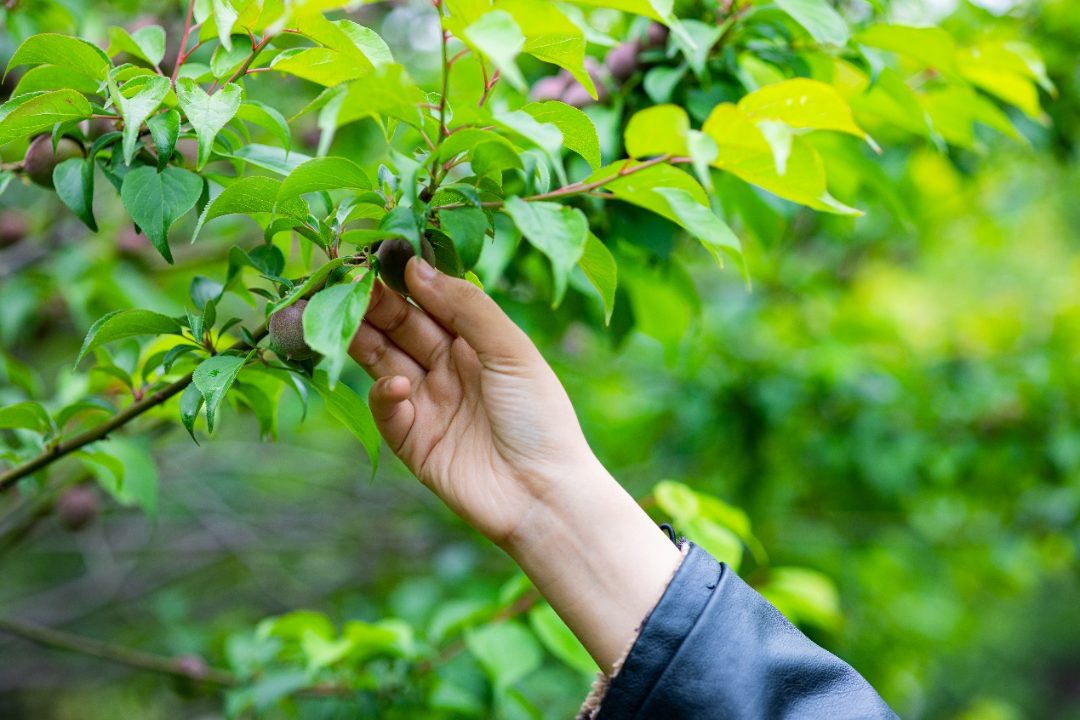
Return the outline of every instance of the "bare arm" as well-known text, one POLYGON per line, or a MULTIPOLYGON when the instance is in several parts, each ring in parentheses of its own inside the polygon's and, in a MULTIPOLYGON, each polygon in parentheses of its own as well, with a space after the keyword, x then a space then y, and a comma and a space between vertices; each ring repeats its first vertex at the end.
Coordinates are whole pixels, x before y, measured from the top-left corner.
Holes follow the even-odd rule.
POLYGON ((370 406, 381 434, 407 467, 457 514, 507 552, 517 562, 606 673, 610 672, 643 619, 658 601, 680 559, 678 551, 598 461, 589 448, 565 390, 531 341, 486 294, 466 281, 440 274, 420 259, 410 260, 405 278, 419 309, 377 282, 365 321, 350 347, 351 354, 376 381, 370 393, 370 406))

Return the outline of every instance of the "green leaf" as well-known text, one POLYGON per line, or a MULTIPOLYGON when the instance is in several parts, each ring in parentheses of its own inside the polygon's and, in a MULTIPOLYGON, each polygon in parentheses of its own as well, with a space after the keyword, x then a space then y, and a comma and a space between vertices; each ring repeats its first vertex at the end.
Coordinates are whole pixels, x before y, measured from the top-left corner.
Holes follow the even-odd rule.
POLYGON ((311 158, 307 155, 293 151, 288 152, 281 148, 255 143, 237 149, 233 156, 257 167, 263 168, 284 176, 288 174, 297 167, 311 158))
POLYGON ((557 306, 562 300, 570 273, 583 254, 589 229, 586 217, 579 209, 565 206, 552 202, 528 202, 512 196, 503 207, 529 242, 543 253, 551 260, 555 286, 552 306, 557 306))
POLYGON ((297 198, 278 204, 277 197, 283 182, 264 176, 252 176, 243 179, 228 187, 205 208, 197 224, 192 240, 196 238, 206 222, 226 215, 271 213, 305 222, 308 215, 306 203, 297 198))
POLYGON ((166 167, 174 152, 179 133, 180 121, 180 114, 175 110, 170 109, 163 113, 155 115, 146 122, 153 138, 158 158, 157 168, 160 172, 166 167))
POLYGON ((521 49, 542 61, 554 64, 565 69, 596 99, 597 93, 593 81, 584 65, 586 45, 584 32, 553 4, 528 0, 498 0, 497 10, 510 13, 525 36, 525 41, 521 49))
POLYGON ((104 412, 110 415, 116 415, 116 409, 108 402, 99 398, 91 397, 68 405, 61 409, 56 415, 56 425, 62 431, 70 420, 82 412, 104 412))
POLYGON ((330 388, 327 372, 317 369, 311 381, 312 385, 324 400, 331 415, 348 428, 362 443, 372 463, 372 478, 377 470, 381 440, 373 418, 369 409, 356 393, 343 383, 337 384, 334 388, 330 388))
POLYGON ((116 340, 143 335, 181 334, 181 327, 174 319, 165 315, 145 309, 132 309, 113 312, 104 316, 92 325, 81 348, 75 364, 77 366, 86 354, 105 344, 116 340))
POLYGON ((248 100, 241 103, 237 110, 236 117, 264 128, 280 140, 287 154, 291 148, 291 133, 286 120, 282 114, 274 108, 258 101, 248 100))
POLYGON ((179 78, 176 84, 176 93, 181 108, 195 130, 199 145, 197 169, 201 169, 209 159, 214 141, 218 133, 235 115, 240 105, 242 94, 241 88, 233 83, 229 83, 223 86, 213 95, 208 95, 192 78, 179 78))
POLYGON ((536 635, 547 649, 557 658, 570 667, 591 676, 600 669, 581 643, 549 604, 542 603, 533 608, 528 615, 530 625, 536 635))
POLYGON ((737 572, 741 564, 744 552, 744 547, 742 541, 733 532, 710 520, 699 516, 691 519, 683 524, 682 529, 690 540, 704 549, 718 561, 727 563, 731 568, 737 572))
POLYGON ((268 303, 265 308, 267 317, 281 309, 292 304, 310 292, 322 282, 333 269, 343 266, 347 258, 337 258, 322 265, 315 271, 301 284, 295 286, 284 296, 275 301, 268 303))
POLYGON ((522 624, 512 620, 506 622, 468 629, 465 633, 465 644, 470 653, 474 656, 492 680, 497 688, 506 688, 539 668, 542 663, 542 651, 535 638, 522 624))
POLYGON ((743 97, 737 106, 754 121, 767 120, 777 120, 797 129, 802 128, 839 131, 862 138, 867 135, 857 124, 847 103, 834 87, 825 83, 805 78, 798 78, 764 87, 743 97))
POLYGON ((0 429, 26 429, 38 432, 45 432, 51 428, 51 422, 47 411, 39 404, 35 402, 22 402, 0 409, 0 429))
POLYGON ((8 63, 8 72, 14 67, 25 64, 45 64, 63 67, 74 72, 89 76, 101 81, 105 80, 112 63, 107 55, 95 45, 79 38, 53 33, 43 33, 31 36, 20 45, 8 63))
POLYGON ((98 466, 107 470, 111 473, 117 490, 122 490, 126 473, 126 469, 120 460, 112 456, 102 452, 77 451, 72 453, 72 457, 82 460, 92 472, 96 472, 98 466))
POLYGON ((733 104, 724 103, 715 107, 703 125, 702 130, 716 141, 719 151, 713 166, 732 173, 779 196, 823 211, 848 215, 861 215, 860 211, 843 205, 828 194, 823 162, 817 152, 801 137, 793 137, 784 175, 780 175, 776 167, 774 150, 763 133, 746 113, 733 104))
POLYGON ((131 170, 124 178, 121 190, 121 199, 129 214, 167 261, 172 263, 172 255, 168 243, 168 231, 174 222, 193 208, 201 195, 204 181, 201 177, 190 171, 171 166, 159 173, 154 167, 143 166, 131 170))
POLYGON ((413 245, 418 254, 420 249, 420 231, 422 218, 411 208, 398 205, 387 213, 380 222, 378 229, 383 232, 391 233, 409 240, 413 245))
POLYGON ((660 163, 632 172, 639 163, 620 161, 600 169, 583 182, 591 183, 606 179, 604 187, 616 195, 619 200, 634 204, 666 217, 674 222, 678 222, 666 200, 656 192, 657 188, 680 188, 687 191, 699 204, 708 206, 708 199, 700 184, 689 174, 671 165, 660 163))
POLYGON ((233 28, 239 16, 240 15, 229 0, 211 0, 212 13, 214 22, 218 32, 218 37, 220 44, 228 50, 232 50, 232 44, 231 37, 233 28))
POLYGON ((744 277, 748 279, 748 272, 742 254, 741 242, 728 225, 713 212, 709 207, 701 205, 689 192, 680 188, 657 188, 655 192, 662 196, 668 203, 678 223, 701 240, 704 245, 722 266, 721 250, 727 254, 739 268, 744 277))
POLYGON ((827 630, 837 630, 842 622, 839 593, 835 583, 827 576, 811 569, 798 567, 777 567, 768 569, 766 581, 756 589, 794 623, 800 625, 811 624, 827 630))
POLYGON ((158 501, 159 475, 153 457, 146 446, 139 440, 128 437, 112 435, 107 443, 98 443, 93 446, 96 450, 94 459, 96 464, 91 469, 101 487, 105 490, 120 504, 125 506, 138 505, 152 519, 156 517, 158 501), (120 487, 116 474, 107 461, 103 462, 101 455, 109 455, 116 459, 123 467, 122 479, 124 483, 120 487))
POLYGON ((567 104, 554 100, 552 101, 530 103, 520 108, 539 122, 555 125, 562 134, 562 145, 582 156, 595 171, 601 164, 601 155, 599 138, 594 124, 584 112, 567 104))
POLYGON ((511 13, 496 9, 487 12, 463 29, 463 39, 493 61, 503 77, 515 88, 522 92, 527 91, 527 84, 515 60, 527 40, 511 13))
POLYGON ((341 53, 327 47, 306 48, 294 54, 280 56, 271 66, 274 70, 290 74, 326 87, 331 87, 363 76, 369 72, 368 67, 341 53))
POLYGON ((603 302, 605 313, 605 323, 610 324, 611 319, 615 304, 615 296, 617 284, 617 263, 605 244, 591 232, 589 232, 583 253, 578 263, 589 280, 599 293, 603 302))
POLYGON ((12 94, 12 98, 36 92, 61 89, 72 89, 84 94, 98 93, 99 82, 88 76, 72 72, 67 68, 50 65, 42 65, 30 69, 20 78, 18 84, 12 94))
POLYGON ((480 257, 484 244, 485 234, 488 228, 487 219, 483 211, 474 207, 467 207, 441 211, 439 214, 440 227, 452 240, 463 270, 469 270, 473 268, 480 257))
POLYGON ((682 524, 698 516, 700 509, 698 494, 685 484, 669 480, 665 480, 656 484, 653 489, 653 495, 659 508, 673 519, 676 524, 682 524))
POLYGON ((122 27, 110 27, 108 32, 110 44, 106 51, 107 55, 113 57, 121 52, 125 52, 144 60, 155 67, 161 62, 165 53, 166 37, 165 30, 159 25, 149 25, 130 33, 122 27))
POLYGON ((6 114, 0 122, 0 146, 15 139, 45 131, 51 131, 56 124, 87 119, 93 112, 90 103, 78 92, 69 89, 55 90, 30 97, 6 114))
POLYGON ((676 88, 686 73, 687 66, 681 65, 674 67, 663 65, 658 65, 648 70, 643 80, 643 87, 648 97, 656 104, 661 104, 670 102, 676 88))
POLYGON ((340 189, 368 190, 372 189, 371 181, 358 165, 344 157, 324 157, 311 159, 299 166, 288 175, 278 190, 277 203, 282 204, 303 194, 340 189))
POLYGON ((513 169, 523 169, 522 159, 517 152, 510 147, 509 143, 501 142, 483 142, 473 148, 470 154, 470 161, 473 172, 478 177, 484 177, 494 173, 499 173, 513 169))
POLYGON ((776 4, 809 33, 817 42, 839 46, 845 46, 849 38, 848 28, 844 20, 826 0, 776 0, 776 4))
POLYGON ((93 233, 98 231, 93 212, 94 168, 94 161, 90 159, 71 158, 60 163, 53 169, 53 183, 58 196, 93 233))
POLYGON ((195 443, 199 444, 194 432, 194 424, 197 418, 198 414, 204 403, 204 397, 196 384, 192 383, 186 387, 181 396, 180 403, 180 413, 182 424, 189 433, 195 443))
POLYGON ((161 104, 170 90, 170 81, 167 77, 154 76, 147 79, 130 99, 125 96, 111 75, 108 82, 112 99, 119 107, 124 118, 123 149, 125 164, 130 165, 134 155, 142 124, 161 104))
POLYGON ((957 43, 947 31, 939 27, 911 27, 899 25, 875 24, 857 34, 855 39, 860 44, 882 49, 908 57, 927 67, 934 68, 950 79, 959 79, 960 72, 957 60, 957 43))
POLYGON ((240 393, 252 409, 258 422, 260 430, 260 441, 269 437, 276 442, 278 435, 277 408, 284 386, 284 381, 270 374, 254 368, 247 368, 238 376, 234 389, 240 393))
POLYGON ((681 107, 669 104, 655 106, 635 113, 630 119, 625 130, 624 137, 627 154, 634 158, 642 158, 650 156, 666 154, 684 156, 689 154, 686 139, 687 132, 691 129, 689 115, 681 107))
POLYGON ((674 0, 569 0, 572 4, 594 7, 612 8, 623 12, 636 14, 651 18, 666 25, 676 33, 685 36, 683 40, 691 40, 674 13, 674 0))
POLYGON ((333 22, 353 43, 375 68, 394 63, 391 51, 383 39, 373 29, 348 20, 339 20, 333 22))
POLYGON ((349 347, 361 324, 368 305, 375 273, 367 272, 359 282, 345 282, 323 290, 315 294, 304 309, 302 319, 304 339, 312 349, 325 356, 329 387, 333 389, 336 385, 348 355, 349 347))
POLYGON ((240 68, 250 55, 252 50, 250 39, 244 39, 239 43, 235 43, 230 50, 222 45, 218 46, 211 57, 210 64, 210 73, 215 79, 226 80, 232 77, 240 68))
POLYGON ((214 431, 216 411, 245 362, 245 358, 231 355, 218 355, 206 359, 197 366, 193 373, 193 381, 205 400, 208 430, 209 434, 214 431))

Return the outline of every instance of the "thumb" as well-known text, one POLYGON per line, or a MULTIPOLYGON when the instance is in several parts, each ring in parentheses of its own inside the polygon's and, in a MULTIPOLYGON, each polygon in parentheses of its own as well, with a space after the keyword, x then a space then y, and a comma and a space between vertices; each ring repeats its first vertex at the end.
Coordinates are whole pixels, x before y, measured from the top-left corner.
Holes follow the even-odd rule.
POLYGON ((466 341, 476 353, 481 363, 489 369, 505 369, 510 366, 530 365, 540 359, 539 353, 528 337, 485 292, 468 281, 441 273, 421 258, 415 257, 409 260, 406 269, 406 281, 412 297, 426 312, 466 341))

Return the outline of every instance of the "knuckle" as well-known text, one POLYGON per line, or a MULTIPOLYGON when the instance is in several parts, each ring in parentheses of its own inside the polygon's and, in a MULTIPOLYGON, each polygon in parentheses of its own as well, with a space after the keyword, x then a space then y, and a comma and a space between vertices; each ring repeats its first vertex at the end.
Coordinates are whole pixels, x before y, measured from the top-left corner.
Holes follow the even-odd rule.
POLYGON ((383 326, 384 332, 392 333, 402 327, 408 319, 410 311, 410 307, 406 302, 401 302, 396 309, 391 310, 391 314, 383 326))

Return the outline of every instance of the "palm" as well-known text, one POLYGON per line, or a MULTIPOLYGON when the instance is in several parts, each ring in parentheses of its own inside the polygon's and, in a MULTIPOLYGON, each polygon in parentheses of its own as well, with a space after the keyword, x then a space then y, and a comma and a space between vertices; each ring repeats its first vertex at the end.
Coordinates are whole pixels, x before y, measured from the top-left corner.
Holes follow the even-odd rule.
POLYGON ((418 478, 470 524, 496 541, 511 532, 536 496, 544 491, 537 478, 546 476, 554 458, 567 458, 567 449, 584 444, 573 411, 560 384, 526 337, 490 302, 492 333, 501 333, 513 354, 498 355, 481 348, 483 358, 464 338, 455 336, 430 316, 384 288, 377 286, 365 322, 353 343, 352 355, 375 378, 391 378, 376 384, 372 394, 372 412, 388 444, 418 478))

